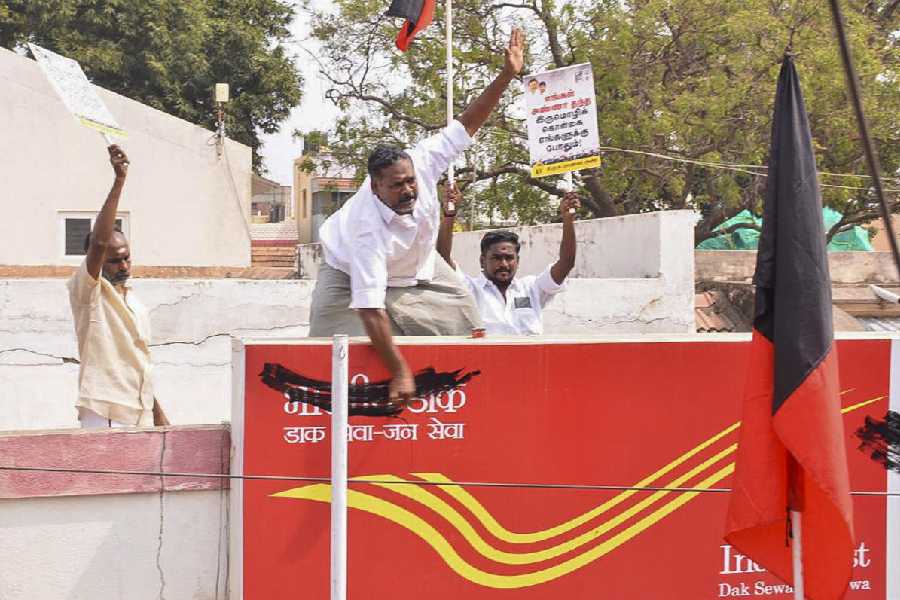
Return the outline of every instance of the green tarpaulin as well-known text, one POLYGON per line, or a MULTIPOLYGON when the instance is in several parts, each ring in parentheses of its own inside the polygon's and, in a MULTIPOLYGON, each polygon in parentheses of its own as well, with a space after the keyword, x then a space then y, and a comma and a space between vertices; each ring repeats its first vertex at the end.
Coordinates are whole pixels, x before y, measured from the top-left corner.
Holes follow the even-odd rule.
MULTIPOLYGON (((708 250, 753 250, 757 249, 760 232, 752 227, 762 228, 762 220, 754 215, 748 210, 744 210, 715 228, 714 231, 723 231, 738 223, 746 223, 751 227, 739 228, 729 233, 710 238, 697 245, 697 249, 708 250)), ((855 225, 853 228, 835 235, 829 243, 827 249, 831 251, 873 251, 866 229, 855 225)), ((823 210, 823 217, 826 231, 841 219, 842 214, 826 206, 823 210)))

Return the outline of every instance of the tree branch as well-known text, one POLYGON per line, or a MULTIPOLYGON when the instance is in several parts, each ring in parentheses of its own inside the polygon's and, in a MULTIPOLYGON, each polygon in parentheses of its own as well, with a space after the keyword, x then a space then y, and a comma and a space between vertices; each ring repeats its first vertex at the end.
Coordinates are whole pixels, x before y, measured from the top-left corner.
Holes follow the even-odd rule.
POLYGON ((542 3, 540 11, 536 11, 546 28, 550 48, 554 63, 557 68, 568 66, 564 56, 564 52, 559 40, 558 26, 555 18, 552 14, 546 0, 542 3))
POLYGON ((720 235, 721 231, 714 231, 715 228, 734 216, 745 208, 740 206, 732 207, 722 207, 721 203, 709 208, 709 212, 703 216, 704 218, 695 226, 694 239, 695 245, 713 237, 720 235))
POLYGON ((619 212, 614 201, 610 195, 604 188, 600 180, 598 169, 588 169, 581 172, 584 185, 590 194, 590 198, 586 199, 582 198, 596 216, 600 218, 618 216, 619 212))
MULTIPOLYGON (((826 242, 830 242, 835 235, 850 230, 854 226, 869 223, 874 220, 881 218, 881 212, 879 208, 854 214, 850 216, 845 215, 836 223, 832 226, 826 234, 826 242)), ((889 213, 894 214, 900 213, 900 200, 888 206, 889 213)))

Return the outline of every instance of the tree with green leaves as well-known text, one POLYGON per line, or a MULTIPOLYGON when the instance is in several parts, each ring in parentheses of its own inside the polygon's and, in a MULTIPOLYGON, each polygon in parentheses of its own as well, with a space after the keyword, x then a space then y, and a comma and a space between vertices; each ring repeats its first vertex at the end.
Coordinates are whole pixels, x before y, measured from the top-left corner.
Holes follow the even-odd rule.
MULTIPOLYGON (((575 178, 586 216, 602 217, 656 210, 691 208, 703 215, 695 230, 698 242, 717 234, 713 229, 743 209, 761 213, 773 102, 778 70, 785 50, 792 51, 802 78, 826 203, 845 216, 829 233, 878 217, 876 200, 870 192, 862 147, 847 97, 844 76, 829 14, 819 0, 516 0, 506 1, 454 0, 455 106, 458 114, 502 62, 502 43, 511 24, 524 27, 529 39, 529 72, 589 62, 594 70, 601 142, 605 148, 602 168, 579 172, 575 178)), ((314 13, 314 36, 321 42, 320 70, 330 83, 329 97, 345 112, 329 137, 331 154, 360 166, 375 140, 407 143, 443 125, 446 99, 443 3, 439 2, 434 24, 417 37, 408 53, 400 54, 392 44, 401 22, 384 17, 387 1, 334 0, 334 11, 314 13)), ((474 220, 487 221, 495 215, 531 224, 552 218, 550 198, 563 196, 559 178, 531 178, 518 88, 509 93, 458 171, 474 220)), ((866 102, 867 113, 896 210, 900 163, 900 0, 853 1, 847 6, 848 27, 866 102)))
MULTIPOLYGON (((256 149, 260 146, 259 134, 276 132, 293 107, 300 103, 302 81, 284 45, 294 13, 293 4, 284 0, 6 0, 0 4, 0 45, 13 50, 29 41, 78 61, 89 78, 96 84, 189 121, 212 128, 215 119, 211 91, 216 82, 230 83, 232 99, 227 108, 228 136, 256 149)), ((254 151, 254 169, 263 170, 259 155, 254 151)))

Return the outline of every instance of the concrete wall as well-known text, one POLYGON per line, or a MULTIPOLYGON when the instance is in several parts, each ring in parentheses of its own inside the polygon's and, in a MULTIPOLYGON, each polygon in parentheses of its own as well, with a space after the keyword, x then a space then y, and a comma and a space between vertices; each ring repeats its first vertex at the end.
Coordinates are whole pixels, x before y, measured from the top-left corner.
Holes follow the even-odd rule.
MULTIPOLYGON (((308 333, 309 309, 314 280, 238 280, 134 279, 135 290, 150 312, 153 330, 154 383, 158 398, 174 424, 217 423, 230 420, 230 337, 302 337, 308 333)), ((585 276, 569 278, 568 288, 545 309, 546 334, 685 333, 694 332, 693 214, 682 211, 585 222, 578 227, 583 238, 577 270, 585 276)), ((8 279, 0 281, 0 430, 76 427, 77 349, 64 279, 8 279)), ((544 266, 557 251, 559 227, 547 226, 523 231, 529 257, 523 267, 524 271, 544 266)), ((459 243, 461 253, 471 244, 459 243)))
MULTIPOLYGON (((581 278, 654 278, 661 275, 663 229, 670 229, 670 235, 679 235, 681 226, 694 223, 693 211, 671 211, 580 221, 575 224, 578 252, 575 268, 569 276, 581 278)), ((519 235, 521 245, 519 275, 527 275, 539 273, 558 258, 562 230, 560 223, 536 226, 509 228, 519 235)), ((486 230, 455 233, 453 245, 453 257, 463 270, 471 274, 480 272, 480 242, 486 230)))
MULTIPOLYGON (((217 157, 215 146, 208 145, 213 132, 98 87, 98 93, 129 136, 120 142, 132 162, 119 210, 128 216, 133 258, 137 264, 183 266, 250 266, 250 242, 247 225, 250 210, 251 148, 227 140, 223 157, 217 157)), ((102 135, 77 123, 55 93, 36 62, 0 48, 0 168, 0 204, 4 212, 0 224, 0 265, 53 265, 78 263, 78 259, 65 259, 60 211, 99 211, 114 179, 102 135)))
MULTIPOLYGON (((568 281, 568 289, 553 301, 545 312, 545 332, 549 334, 630 333, 682 333, 694 331, 694 269, 693 228, 697 218, 692 211, 668 211, 577 222, 578 251, 576 265, 568 281)), ((561 224, 513 228, 519 235, 522 246, 519 274, 526 275, 539 272, 557 259, 561 234, 561 224)), ((479 273, 480 240, 485 231, 457 233, 454 238, 453 258, 468 273, 479 273)), ((315 278, 322 255, 320 244, 301 244, 298 248, 298 270, 300 278, 315 278)))
POLYGON ((144 494, 97 497, 51 498, 20 500, 0 500, 0 565, 0 588, 3 600, 28 600, 62 598, 74 600, 145 600, 169 599, 222 600, 226 599, 224 573, 227 560, 227 531, 223 518, 227 494, 220 492, 175 492, 162 495, 144 494))
MULTIPOLYGON (((75 599, 94 600, 225 600, 228 572, 228 491, 221 478, 167 478, 140 476, 0 471, 0 597, 4 600, 75 599)), ((26 435, 0 435, 0 452, 4 463, 25 466, 227 474, 229 438, 225 428, 175 428, 166 430, 49 432, 26 435)))
MULTIPOLYGON (((230 336, 301 337, 306 335, 312 282, 292 280, 188 280, 138 279, 133 282, 137 293, 149 310, 153 329, 154 385, 159 399, 173 423, 217 423, 230 420, 230 336)), ((77 394, 77 348, 64 279, 10 279, 0 281, 0 430, 61 428, 78 426, 74 404, 77 394)))
MULTIPOLYGON (((890 252, 828 252, 828 259, 832 283, 854 284, 867 283, 896 284, 897 274, 890 252)), ((751 282, 754 273, 756 260, 756 251, 704 251, 700 250, 695 252, 696 272, 696 281, 705 281, 751 282)))
MULTIPOLYGON (((579 221, 575 226, 578 245, 576 264, 570 276, 574 278, 602 278, 635 279, 666 277, 670 279, 682 279, 688 270, 693 271, 693 228, 697 218, 693 211, 679 210, 579 221)), ((537 274, 557 259, 562 230, 561 224, 543 225, 509 228, 519 235, 521 245, 519 275, 537 274)), ((453 258, 467 273, 479 273, 480 240, 487 230, 455 233, 453 245, 453 258)), ((298 247, 299 277, 314 279, 322 254, 319 244, 302 244, 298 247)))

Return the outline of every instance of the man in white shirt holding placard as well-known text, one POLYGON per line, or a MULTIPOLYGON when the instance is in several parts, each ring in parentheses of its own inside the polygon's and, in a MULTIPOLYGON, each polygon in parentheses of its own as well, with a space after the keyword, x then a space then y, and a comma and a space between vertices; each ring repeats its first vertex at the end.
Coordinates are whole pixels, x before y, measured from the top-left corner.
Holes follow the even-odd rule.
POLYGON ((368 176, 357 193, 323 223, 318 234, 325 252, 313 295, 310 318, 310 336, 328 336, 339 333, 368 336, 391 375, 389 395, 391 402, 407 402, 415 392, 414 375, 393 341, 393 335, 467 335, 481 324, 470 295, 434 251, 441 211, 436 184, 452 162, 472 143, 472 139, 497 105, 510 82, 523 69, 524 33, 513 29, 501 73, 457 119, 439 132, 407 151, 391 146, 378 146, 368 157, 368 176))
POLYGON ((571 192, 566 194, 560 204, 562 223, 562 236, 558 260, 538 275, 517 277, 520 245, 517 234, 511 231, 496 230, 487 232, 482 239, 480 261, 482 274, 471 276, 463 272, 451 258, 454 219, 461 200, 459 190, 449 185, 444 200, 443 216, 437 243, 437 251, 455 271, 474 296, 487 335, 538 335, 543 333, 542 310, 563 287, 566 278, 574 266, 577 248, 574 227, 575 212, 580 205, 577 195, 571 192))

